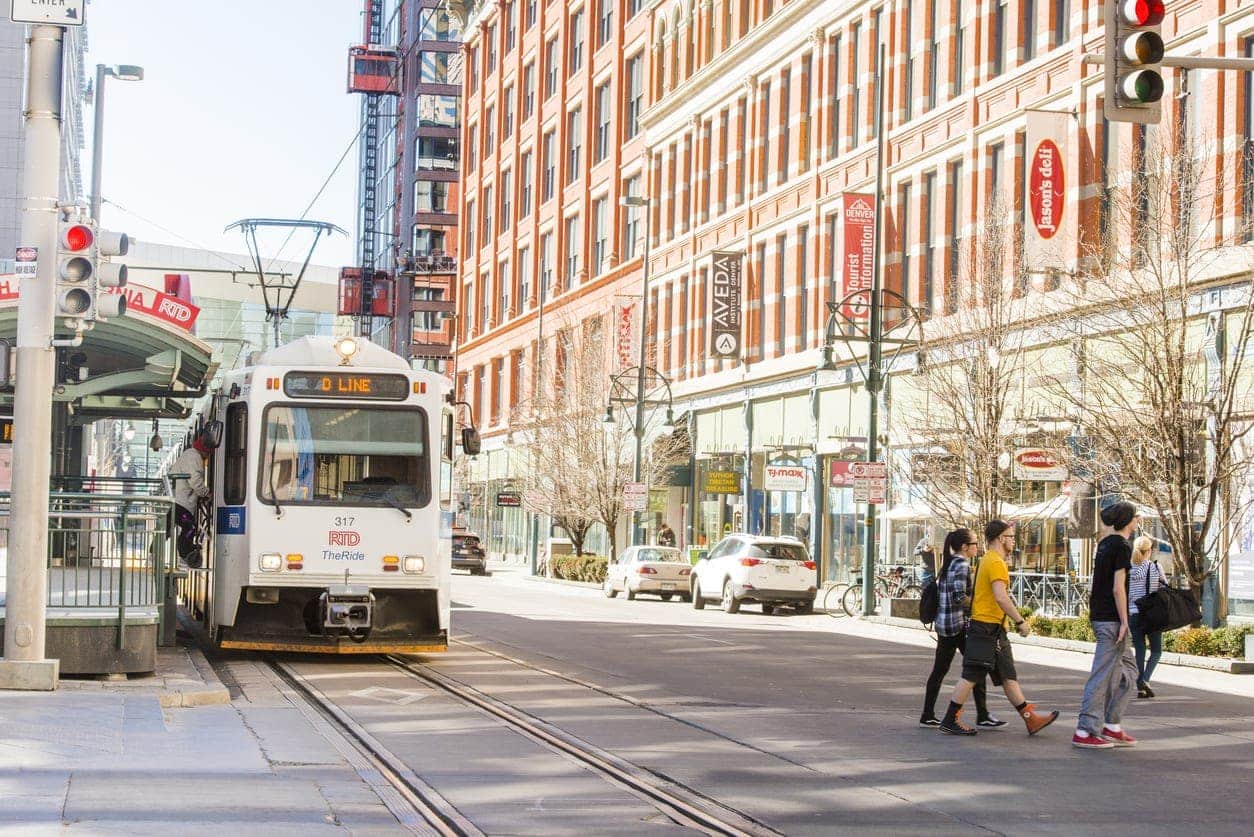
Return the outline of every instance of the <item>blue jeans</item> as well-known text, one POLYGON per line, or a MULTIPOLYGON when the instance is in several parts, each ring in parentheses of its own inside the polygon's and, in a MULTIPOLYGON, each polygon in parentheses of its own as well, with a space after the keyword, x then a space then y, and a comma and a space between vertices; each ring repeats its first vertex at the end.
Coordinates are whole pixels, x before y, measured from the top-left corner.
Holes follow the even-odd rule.
POLYGON ((1120 626, 1118 622, 1102 622, 1091 624, 1097 639, 1091 673, 1084 689, 1077 727, 1099 736, 1105 724, 1121 724, 1121 718, 1132 694, 1136 682, 1137 672, 1130 645, 1130 637, 1126 635, 1120 643, 1116 641, 1120 626))
POLYGON ((1140 624, 1139 614, 1130 614, 1130 629, 1138 673, 1138 685, 1146 684, 1150 682, 1153 673, 1160 659, 1162 651, 1162 631, 1147 632, 1141 629, 1140 624), (1149 657, 1146 661, 1146 651, 1148 639, 1149 657))

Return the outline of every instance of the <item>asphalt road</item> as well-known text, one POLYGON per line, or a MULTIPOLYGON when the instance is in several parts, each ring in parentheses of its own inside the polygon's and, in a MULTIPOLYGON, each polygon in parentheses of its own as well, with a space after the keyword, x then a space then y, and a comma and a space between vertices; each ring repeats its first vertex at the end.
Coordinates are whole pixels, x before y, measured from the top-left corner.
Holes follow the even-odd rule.
MULTIPOLYGON (((1143 742, 1137 748, 1084 752, 1069 745, 1085 675, 1063 668, 1019 663, 1020 679, 1030 700, 1064 714, 1054 726, 1029 739, 1004 697, 990 695, 993 711, 1012 721, 1005 729, 960 740, 916 727, 930 654, 927 648, 841 635, 828 615, 763 617, 751 605, 735 617, 710 608, 699 612, 679 601, 604 599, 598 590, 551 585, 502 571, 489 578, 454 576, 453 652, 425 660, 443 672, 788 834, 882 831, 896 833, 1171 833, 1248 834, 1251 829, 1251 746, 1254 742, 1254 702, 1242 697, 1165 686, 1154 701, 1134 701, 1124 725, 1143 742)), ((467 784, 477 771, 511 784, 511 796, 488 822, 497 827, 510 807, 572 805, 584 813, 601 799, 605 830, 619 830, 639 814, 627 800, 588 787, 526 753, 441 746, 442 759, 457 761, 457 772, 467 784), (527 776, 523 787, 514 760, 527 776)))

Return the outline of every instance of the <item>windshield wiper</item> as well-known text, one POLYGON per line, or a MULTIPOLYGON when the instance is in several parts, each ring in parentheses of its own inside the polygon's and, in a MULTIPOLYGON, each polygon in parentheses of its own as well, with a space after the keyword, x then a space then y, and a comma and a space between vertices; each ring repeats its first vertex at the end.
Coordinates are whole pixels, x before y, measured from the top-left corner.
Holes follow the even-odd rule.
POLYGON ((386 492, 380 498, 388 505, 404 514, 408 522, 412 519, 413 515, 406 507, 393 497, 390 489, 386 492))
POLYGON ((275 475, 277 468, 277 464, 275 459, 277 447, 278 435, 278 430, 275 426, 271 441, 270 462, 269 485, 271 492, 271 498, 274 504, 276 517, 281 517, 281 508, 279 503, 275 486, 275 475))

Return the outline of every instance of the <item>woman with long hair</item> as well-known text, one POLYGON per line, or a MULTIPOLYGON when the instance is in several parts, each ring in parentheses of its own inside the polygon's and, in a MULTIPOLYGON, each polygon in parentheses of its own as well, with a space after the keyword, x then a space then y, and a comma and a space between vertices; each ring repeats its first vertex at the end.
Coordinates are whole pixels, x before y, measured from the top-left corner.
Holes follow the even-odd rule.
POLYGON ((1155 561, 1151 560, 1154 545, 1153 538, 1142 535, 1134 540, 1131 560, 1132 564, 1129 574, 1129 594, 1128 599, 1129 625, 1138 673, 1137 688, 1139 698, 1154 698, 1154 693, 1150 686, 1150 680, 1162 653, 1162 631, 1147 632, 1142 629, 1136 601, 1156 591, 1164 579, 1155 561), (1148 660, 1146 656, 1147 643, 1149 651, 1148 660))
MULTIPOLYGON (((919 726, 940 727, 940 721, 935 714, 935 705, 941 687, 957 651, 965 651, 967 613, 971 598, 973 583, 970 560, 979 550, 979 541, 968 528, 959 528, 946 535, 943 547, 943 561, 937 575, 938 609, 935 624, 937 643, 933 667, 926 683, 925 700, 919 726)), ((994 728, 1003 726, 1007 723, 990 715, 987 708, 985 683, 981 680, 975 687, 974 698, 977 710, 977 727, 994 728)))

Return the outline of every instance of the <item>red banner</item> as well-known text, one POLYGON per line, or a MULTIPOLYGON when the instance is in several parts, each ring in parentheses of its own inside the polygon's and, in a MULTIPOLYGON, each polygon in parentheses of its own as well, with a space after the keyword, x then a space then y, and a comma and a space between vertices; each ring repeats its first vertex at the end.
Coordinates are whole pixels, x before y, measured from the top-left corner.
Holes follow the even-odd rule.
POLYGON ((844 222, 842 299, 857 291, 865 291, 845 305, 844 314, 851 319, 866 319, 869 315, 870 294, 874 267, 876 240, 875 219, 875 198, 872 194, 846 193, 842 196, 844 222))
POLYGON ((636 364, 639 347, 638 338, 638 328, 636 324, 636 311, 638 302, 633 300, 618 303, 614 322, 615 360, 619 369, 625 369, 636 364))

